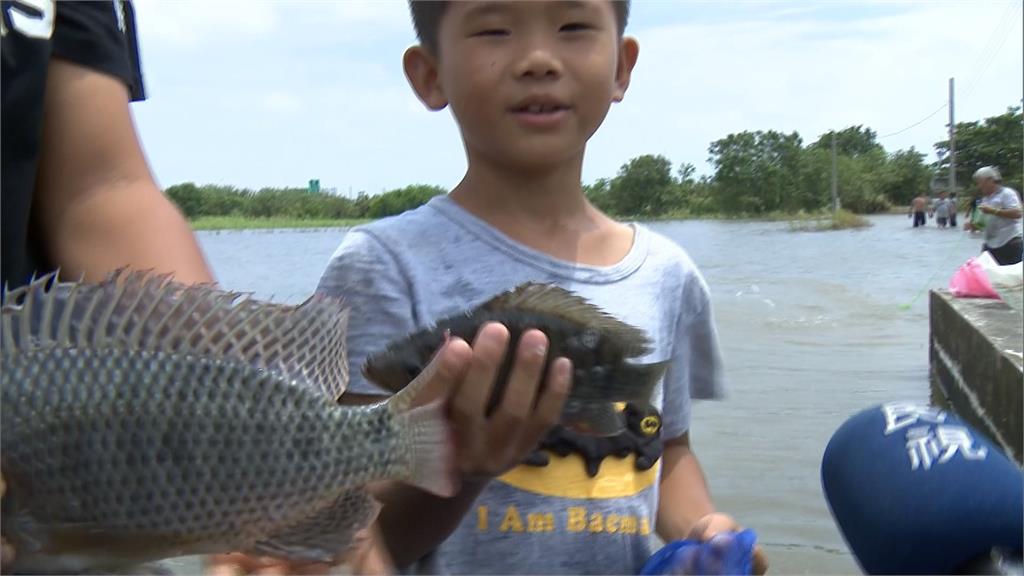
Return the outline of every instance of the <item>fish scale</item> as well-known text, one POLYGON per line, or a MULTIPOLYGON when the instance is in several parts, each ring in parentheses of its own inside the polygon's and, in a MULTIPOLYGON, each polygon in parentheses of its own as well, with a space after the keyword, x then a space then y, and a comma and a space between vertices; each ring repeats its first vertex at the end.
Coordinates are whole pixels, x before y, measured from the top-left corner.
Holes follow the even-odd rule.
MULTIPOLYGON (((90 373, 94 377, 79 381, 79 389, 89 391, 84 402, 110 409, 82 415, 76 402, 53 403, 64 378, 75 379, 69 371, 44 371, 47 377, 32 381, 23 378, 17 363, 5 368, 5 379, 32 385, 24 387, 4 386, 3 419, 13 419, 18 425, 3 437, 3 453, 35 479, 31 488, 44 500, 36 508, 67 523, 91 521, 103 514, 122 520, 125 530, 145 528, 147 520, 156 520, 145 507, 130 507, 125 504, 152 500, 135 491, 162 491, 176 496, 165 500, 170 508, 180 504, 188 513, 194 507, 196 514, 178 519, 183 531, 207 529, 199 509, 214 499, 225 507, 232 498, 266 504, 276 501, 280 510, 317 506, 313 497, 326 491, 330 494, 374 479, 367 471, 382 468, 389 472, 394 465, 388 437, 368 435, 356 448, 346 447, 347 458, 338 458, 339 443, 331 440, 365 433, 359 428, 364 413, 376 416, 371 425, 387 427, 387 411, 360 409, 327 413, 318 409, 323 400, 311 393, 294 394, 295 385, 267 375, 243 388, 232 386, 187 387, 178 385, 170 376, 190 373, 184 366, 199 364, 226 379, 241 378, 245 369, 223 363, 218 366, 183 359, 109 353, 102 357, 76 354, 85 364, 66 361, 68 354, 57 351, 56 365, 90 373), (145 394, 126 395, 113 366, 124 359, 126 372, 149 371, 167 376, 147 383, 145 394), (225 483, 219 463, 234 453, 248 455, 250 484, 225 483), (218 444, 202 440, 211 436, 216 406, 240 406, 249 410, 249 418, 219 420, 218 444), (84 493, 79 489, 78 514, 66 515, 61 496, 83 477, 91 479, 84 493), (49 431, 68 442, 60 459, 36 459, 35 453, 55 453, 49 431), (31 406, 31 420, 19 419, 12 407, 31 406), (196 403, 208 408, 182 413, 182 405, 196 403), (305 458, 296 458, 296 444, 309 448, 305 458), (128 477, 119 472, 134 461, 136 472, 128 477), (174 490, 178 487, 201 486, 203 491, 174 490), (111 470, 110 478, 96 478, 94 473, 111 470), (337 479, 337 486, 324 484, 324 478, 337 479), (130 484, 114 484, 120 480, 130 480, 130 484)), ((259 522, 259 517, 240 517, 240 522, 259 522)))
POLYGON ((13 570, 50 573, 129 569, 142 563, 180 555, 240 551, 268 554, 296 561, 333 561, 375 517, 379 506, 366 491, 368 483, 389 479, 404 480, 444 496, 456 490, 448 428, 440 403, 411 409, 413 399, 430 374, 387 401, 370 406, 344 406, 336 404, 347 383, 344 349, 344 311, 336 301, 315 298, 297 307, 254 303, 210 287, 185 287, 141 273, 118 273, 99 285, 36 282, 4 296, 1 342, 0 464, 7 485, 2 512, 6 536, 18 550, 13 570))

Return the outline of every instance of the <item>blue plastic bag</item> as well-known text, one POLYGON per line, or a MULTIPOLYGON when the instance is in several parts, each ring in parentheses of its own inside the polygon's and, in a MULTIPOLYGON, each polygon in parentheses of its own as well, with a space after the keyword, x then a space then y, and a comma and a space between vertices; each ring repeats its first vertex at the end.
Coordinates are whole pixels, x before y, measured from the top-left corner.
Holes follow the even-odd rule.
POLYGON ((747 529, 740 532, 725 532, 717 534, 707 541, 703 542, 689 539, 670 542, 651 556, 640 571, 640 575, 751 575, 753 554, 757 536, 753 530, 747 529))

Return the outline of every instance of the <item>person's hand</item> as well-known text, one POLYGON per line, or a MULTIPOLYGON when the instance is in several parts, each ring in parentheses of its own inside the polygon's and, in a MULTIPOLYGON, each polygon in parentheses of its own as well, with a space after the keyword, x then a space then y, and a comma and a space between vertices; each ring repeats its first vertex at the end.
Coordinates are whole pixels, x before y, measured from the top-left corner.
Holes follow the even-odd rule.
MULTIPOLYGON (((14 559, 14 548, 4 539, 0 535, 0 572, 5 572, 12 563, 14 559)), ((2 474, 0 474, 0 498, 4 495, 6 489, 2 474)))
POLYGON ((350 549, 340 558, 338 564, 312 563, 299 563, 268 557, 254 556, 238 553, 212 555, 204 558, 204 573, 208 576, 230 576, 253 575, 275 576, 294 575, 328 575, 337 566, 344 565, 347 573, 362 575, 385 575, 394 574, 395 570, 377 535, 376 527, 369 527, 357 536, 350 549))
POLYGON ((979 207, 979 211, 986 214, 995 214, 998 210, 988 205, 982 205, 979 207))
POLYGON ((238 576, 247 575, 282 576, 294 574, 324 575, 329 573, 333 566, 327 564, 313 563, 306 564, 294 563, 270 557, 260 556, 252 556, 240 553, 212 555, 204 558, 204 573, 208 576, 238 576))
POLYGON ((571 386, 572 363, 566 358, 555 359, 544 374, 548 340, 542 331, 532 329, 524 332, 516 346, 515 357, 502 398, 491 414, 487 415, 487 406, 505 355, 508 351, 510 335, 506 327, 496 322, 481 326, 471 347, 463 340, 453 337, 435 358, 437 372, 434 376, 440 383, 448 382, 449 414, 456 434, 458 467, 465 480, 472 481, 486 480, 501 474, 519 464, 559 420, 571 386))
MULTIPOLYGON (((721 513, 711 513, 698 520, 691 529, 688 537, 705 543, 717 534, 728 531, 738 532, 744 529, 731 516, 721 513)), ((757 544, 754 549, 752 561, 752 573, 756 575, 762 575, 766 573, 768 565, 765 555, 761 546, 757 544)))

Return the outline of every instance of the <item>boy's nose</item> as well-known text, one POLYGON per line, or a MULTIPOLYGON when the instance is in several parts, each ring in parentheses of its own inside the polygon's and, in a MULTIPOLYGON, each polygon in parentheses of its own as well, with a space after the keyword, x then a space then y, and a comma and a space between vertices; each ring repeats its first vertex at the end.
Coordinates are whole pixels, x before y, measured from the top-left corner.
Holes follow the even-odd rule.
POLYGON ((532 50, 524 56, 515 69, 517 77, 537 79, 551 79, 559 77, 562 73, 562 66, 558 59, 547 49, 538 48, 532 50))

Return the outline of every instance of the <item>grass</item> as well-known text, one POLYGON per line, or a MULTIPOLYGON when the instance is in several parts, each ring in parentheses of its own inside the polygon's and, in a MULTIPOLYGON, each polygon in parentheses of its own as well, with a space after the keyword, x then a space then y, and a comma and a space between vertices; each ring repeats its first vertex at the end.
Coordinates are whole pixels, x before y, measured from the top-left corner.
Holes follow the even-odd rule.
MULTIPOLYGON (((788 213, 776 212, 758 215, 692 214, 677 212, 657 217, 643 217, 643 221, 659 221, 697 219, 747 221, 788 221, 793 231, 816 231, 839 230, 866 227, 872 225, 867 219, 846 210, 841 209, 834 214, 828 213, 788 213)), ((308 219, 281 217, 257 218, 237 216, 219 216, 215 217, 201 217, 190 221, 193 230, 214 231, 261 229, 299 229, 346 228, 372 221, 369 219, 308 219)))
POLYGON ((282 217, 258 218, 252 218, 236 216, 221 216, 217 217, 202 217, 192 220, 190 224, 194 230, 224 230, 304 228, 338 228, 349 227, 368 222, 368 219, 306 219, 282 217))
POLYGON ((840 208, 835 213, 819 215, 806 215, 794 220, 790 219, 790 229, 794 231, 805 232, 828 231, 864 228, 872 225, 868 219, 862 216, 840 208))

